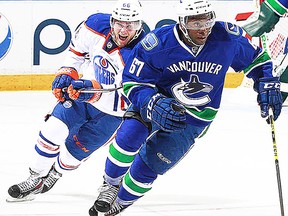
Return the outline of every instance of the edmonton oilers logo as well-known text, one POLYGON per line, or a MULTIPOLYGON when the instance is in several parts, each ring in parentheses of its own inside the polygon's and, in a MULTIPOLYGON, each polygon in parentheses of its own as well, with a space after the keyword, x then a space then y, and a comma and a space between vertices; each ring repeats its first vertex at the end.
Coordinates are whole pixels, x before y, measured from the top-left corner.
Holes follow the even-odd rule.
POLYGON ((0 13, 0 60, 2 60, 9 51, 11 47, 12 41, 12 31, 9 23, 7 19, 0 13))
POLYGON ((115 83, 115 77, 117 73, 117 70, 113 63, 111 62, 106 58, 100 55, 96 55, 93 59, 93 66, 96 80, 100 83, 110 85, 115 83))
POLYGON ((99 66, 100 64, 103 68, 107 68, 108 66, 107 60, 105 58, 101 58, 100 56, 99 62, 99 66))

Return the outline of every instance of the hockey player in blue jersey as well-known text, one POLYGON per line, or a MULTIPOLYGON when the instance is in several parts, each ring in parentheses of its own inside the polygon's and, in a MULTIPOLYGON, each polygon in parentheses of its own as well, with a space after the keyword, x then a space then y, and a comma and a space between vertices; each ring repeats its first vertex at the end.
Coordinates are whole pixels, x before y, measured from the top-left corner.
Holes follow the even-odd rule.
POLYGON ((109 155, 106 161, 104 183, 100 188, 100 193, 94 204, 89 210, 89 216, 97 216, 99 212, 104 212, 105 216, 117 215, 151 190, 152 186, 158 175, 162 175, 177 164, 189 151, 193 146, 196 138, 203 136, 216 116, 220 106, 225 77, 230 65, 235 71, 244 71, 245 75, 255 81, 254 89, 258 94, 257 100, 260 106, 261 116, 267 118, 269 108, 273 110, 275 121, 280 114, 282 105, 279 78, 272 75, 272 63, 268 54, 260 48, 250 43, 241 28, 231 23, 215 21, 215 13, 210 3, 205 0, 180 0, 178 7, 179 23, 157 29, 148 34, 133 50, 123 73, 123 80, 124 92, 128 97, 132 104, 130 108, 132 118, 126 118, 118 130, 115 138, 110 146, 109 155))
POLYGON ((108 142, 114 135, 121 122, 129 103, 121 88, 123 69, 128 56, 132 49, 144 36, 142 25, 142 6, 138 0, 120 0, 113 5, 112 14, 97 13, 92 15, 76 30, 75 37, 71 43, 69 51, 63 65, 57 73, 52 85, 53 94, 59 101, 41 129, 34 151, 35 158, 30 166, 30 175, 28 179, 18 184, 11 186, 8 191, 10 197, 9 201, 16 201, 30 199, 32 195, 46 192, 50 190, 63 173, 74 170, 96 150, 108 142), (78 91, 83 88, 106 89, 114 89, 120 87, 120 90, 104 93, 99 92, 85 93, 78 91), (79 79, 79 72, 84 75, 79 79))
POLYGON ((271 31, 278 22, 281 16, 282 17, 288 10, 288 0, 265 0, 264 2, 260 4, 260 11, 256 11, 251 17, 250 21, 246 24, 243 27, 246 32, 251 36, 254 37, 258 37, 265 33, 266 32, 267 33, 271 31))

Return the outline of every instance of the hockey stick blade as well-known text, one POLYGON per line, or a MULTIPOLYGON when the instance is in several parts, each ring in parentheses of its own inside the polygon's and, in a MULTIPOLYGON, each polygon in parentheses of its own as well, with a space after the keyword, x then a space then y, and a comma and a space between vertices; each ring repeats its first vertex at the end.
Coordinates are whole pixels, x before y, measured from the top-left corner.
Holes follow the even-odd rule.
POLYGON ((27 202, 31 201, 35 199, 35 195, 31 194, 23 198, 16 198, 10 197, 10 196, 6 198, 6 202, 9 203, 25 202, 27 202))

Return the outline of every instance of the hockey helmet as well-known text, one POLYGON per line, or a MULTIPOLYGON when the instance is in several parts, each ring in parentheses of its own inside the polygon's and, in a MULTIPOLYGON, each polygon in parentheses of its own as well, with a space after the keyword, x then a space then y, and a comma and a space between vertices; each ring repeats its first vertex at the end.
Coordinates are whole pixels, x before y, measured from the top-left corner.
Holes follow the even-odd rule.
POLYGON ((129 21, 129 22, 142 20, 142 6, 138 0, 118 0, 114 7, 112 11, 112 18, 113 18, 120 21, 129 21))
POLYGON ((128 22, 132 23, 129 26, 134 30, 140 30, 142 26, 142 7, 141 3, 137 0, 118 0, 114 7, 112 11, 112 14, 110 20, 110 24, 113 29, 114 23, 116 21, 121 21, 128 22))
POLYGON ((208 20, 204 26, 201 26, 205 28, 209 28, 214 25, 216 16, 211 4, 208 0, 180 0, 180 3, 178 4, 177 13, 179 17, 179 21, 182 26, 186 29, 190 29, 197 28, 197 26, 191 25, 189 25, 189 20, 193 19, 196 20, 206 19, 208 20))
MULTIPOLYGON (((140 35, 143 30, 142 21, 143 17, 142 16, 142 6, 139 0, 118 0, 112 10, 112 13, 110 19, 110 25, 112 29, 120 28, 121 29, 125 27, 128 31, 136 31, 134 36, 130 41, 129 43, 135 39, 140 35), (124 25, 118 22, 128 22, 128 24, 124 25)), ((113 30, 112 35, 114 37, 115 37, 114 32, 113 30)))

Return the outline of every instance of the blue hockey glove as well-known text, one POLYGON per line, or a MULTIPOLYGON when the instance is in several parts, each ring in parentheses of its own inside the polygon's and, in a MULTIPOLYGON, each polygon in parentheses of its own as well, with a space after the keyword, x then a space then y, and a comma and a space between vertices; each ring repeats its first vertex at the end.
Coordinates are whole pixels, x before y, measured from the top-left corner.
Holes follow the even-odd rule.
POLYGON ((178 103, 175 99, 171 98, 167 98, 162 95, 158 93, 151 98, 146 107, 143 114, 146 118, 149 121, 153 121, 163 130, 169 132, 181 130, 185 128, 187 124, 183 122, 186 120, 185 110, 184 106, 178 103))
POLYGON ((88 102, 92 103, 98 101, 100 98, 102 93, 101 92, 89 93, 84 93, 78 90, 87 89, 100 89, 102 88, 100 84, 95 80, 89 80, 79 79, 77 80, 73 80, 71 81, 71 85, 68 87, 67 92, 68 93, 70 98, 76 101, 81 102, 88 102))
POLYGON ((67 99, 69 98, 67 94, 67 96, 64 95, 66 94, 62 91, 63 88, 67 88, 71 83, 72 80, 75 80, 79 78, 79 76, 77 72, 74 68, 64 67, 62 67, 57 71, 56 76, 53 82, 52 83, 52 92, 54 95, 58 100, 63 101, 65 100, 65 96, 67 99))
MULTIPOLYGON (((243 28, 250 36, 254 37, 258 37, 262 35, 263 33, 267 32, 267 33, 271 31, 280 19, 280 16, 271 9, 272 8, 267 5, 269 4, 267 0, 260 5, 260 11, 259 16, 250 22, 244 25, 243 28)), ((258 12, 254 12, 257 13, 258 15, 258 12)), ((252 17, 254 15, 253 13, 252 17)))
POLYGON ((277 119, 281 112, 282 106, 282 96, 280 90, 280 82, 278 77, 267 77, 263 78, 260 78, 259 80, 258 93, 257 100, 260 106, 261 112, 261 117, 265 118, 268 117, 269 109, 269 108, 273 108, 272 109, 275 121, 277 119))

